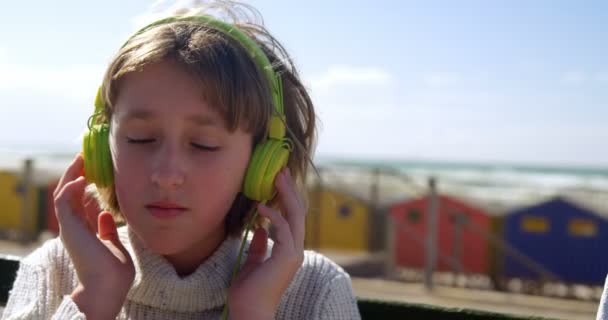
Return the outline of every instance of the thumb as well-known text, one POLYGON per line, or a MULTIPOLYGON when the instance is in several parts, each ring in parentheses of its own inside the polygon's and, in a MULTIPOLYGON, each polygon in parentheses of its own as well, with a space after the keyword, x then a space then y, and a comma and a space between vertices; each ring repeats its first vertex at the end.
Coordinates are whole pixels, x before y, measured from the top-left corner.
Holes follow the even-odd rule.
POLYGON ((113 217, 111 213, 106 211, 102 211, 98 216, 98 226, 99 238, 102 240, 107 240, 111 241, 114 245, 124 251, 122 244, 119 239, 117 228, 116 224, 113 217))
MULTIPOLYGON (((103 240, 110 241, 117 249, 121 251, 125 259, 120 259, 124 261, 130 260, 130 255, 120 240, 119 237, 116 224, 113 217, 111 213, 106 211, 102 211, 98 216, 98 223, 99 239, 103 241, 103 240)), ((113 252, 116 254, 118 252, 113 252)))
POLYGON ((255 229, 253 236, 248 249, 246 261, 243 266, 241 272, 244 277, 251 271, 259 264, 263 263, 266 255, 267 247, 268 236, 266 230, 260 226, 259 228, 255 229))

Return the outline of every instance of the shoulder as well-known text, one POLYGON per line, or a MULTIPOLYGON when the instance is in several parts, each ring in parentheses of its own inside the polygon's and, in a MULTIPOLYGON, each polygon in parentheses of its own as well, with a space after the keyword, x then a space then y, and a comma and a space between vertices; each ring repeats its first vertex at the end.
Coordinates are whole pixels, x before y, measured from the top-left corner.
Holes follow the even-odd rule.
MULTIPOLYGON (((319 288, 326 285, 333 280, 338 279, 344 279, 350 282, 350 276, 345 270, 325 255, 311 250, 304 250, 304 259, 293 280, 290 286, 287 290, 293 290, 296 286, 301 287, 311 283, 317 288, 319 288)), ((270 257, 274 243, 270 238, 268 241, 267 254, 266 259, 270 257)), ((247 250, 251 240, 251 234, 246 241, 246 248, 247 250)))
MULTIPOLYGON (((332 281, 347 281, 350 285, 350 276, 345 270, 325 255, 312 250, 305 250, 302 264, 296 273, 290 285, 287 289, 286 293, 306 291, 308 293, 313 294, 318 291, 320 291, 329 286, 332 281)), ((266 259, 270 257, 274 243, 271 239, 268 239, 267 255, 266 259)), ((251 234, 246 241, 247 250, 251 240, 251 234)))
POLYGON ((345 283, 350 287, 351 280, 349 274, 333 261, 327 257, 314 251, 305 251, 304 261, 295 276, 287 290, 286 294, 293 294, 302 295, 308 297, 320 297, 328 294, 332 288, 340 288, 334 284, 338 282, 345 283))
POLYGON ((603 294, 602 292, 600 303, 599 302, 596 318, 599 320, 604 320, 608 319, 608 275, 607 277, 604 285, 603 294))
POLYGON ((318 281, 327 282, 339 278, 350 278, 347 272, 341 267, 323 254, 313 251, 307 250, 304 253, 304 260, 298 272, 299 275, 318 281))
MULTIPOLYGON (((350 276, 345 270, 325 255, 311 250, 304 250, 304 259, 300 267, 286 290, 286 295, 297 294, 317 295, 330 286, 332 282, 337 281, 347 282, 350 287, 350 276)), ((266 258, 270 258, 274 243, 271 239, 268 239, 266 258)), ((245 252, 247 252, 251 241, 251 235, 249 235, 246 244, 245 252)), ((246 260, 245 256, 241 263, 246 260)))
POLYGON ((67 264, 71 262, 67 253, 60 239, 58 237, 50 239, 45 242, 38 248, 26 256, 20 261, 20 265, 36 268, 47 268, 59 264, 67 264))
POLYGON ((71 259, 60 238, 56 237, 45 242, 38 248, 20 261, 19 274, 27 273, 30 274, 36 274, 41 277, 44 277, 46 282, 61 284, 60 288, 69 291, 77 285, 77 276, 71 259))
POLYGON ((307 250, 302 265, 294 278, 292 285, 297 286, 308 294, 317 294, 321 300, 323 296, 335 294, 341 294, 352 295, 351 280, 350 276, 344 269, 329 258, 322 254, 314 251, 307 250))
POLYGON ((290 318, 297 313, 306 318, 323 319, 327 318, 336 319, 358 319, 358 311, 356 301, 349 274, 333 261, 327 257, 314 251, 305 251, 305 258, 300 268, 283 296, 279 312, 280 318, 290 318))
POLYGON ((19 319, 26 318, 46 319, 45 314, 53 313, 60 304, 64 296, 72 292, 77 285, 77 277, 69 256, 64 248, 60 239, 56 238, 47 241, 20 261, 19 269, 10 291, 4 314, 12 319, 11 315, 19 319))

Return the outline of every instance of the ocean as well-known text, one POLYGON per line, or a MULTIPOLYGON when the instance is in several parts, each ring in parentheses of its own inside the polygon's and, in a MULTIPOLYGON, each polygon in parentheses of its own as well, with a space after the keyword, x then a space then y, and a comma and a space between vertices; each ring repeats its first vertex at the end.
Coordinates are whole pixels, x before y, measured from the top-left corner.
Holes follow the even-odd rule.
POLYGON ((553 165, 465 162, 455 162, 431 160, 427 161, 364 160, 358 159, 325 158, 317 163, 320 167, 327 167, 335 176, 351 185, 363 182, 368 183, 375 181, 380 185, 392 183, 393 187, 384 192, 396 192, 393 196, 387 195, 387 202, 399 197, 416 196, 428 192, 428 182, 431 177, 436 178, 438 191, 461 197, 483 205, 492 205, 506 208, 522 206, 557 196, 565 196, 608 214, 608 167, 557 166, 553 165), (380 168, 379 177, 374 178, 372 173, 375 168, 380 168), (349 177, 357 176, 357 172, 366 179, 354 179, 349 177), (396 190, 400 185, 394 181, 401 181, 401 193, 396 190))
MULTIPOLYGON (((372 184, 378 184, 382 202, 390 202, 406 197, 414 197, 428 192, 428 179, 433 176, 436 180, 439 191, 465 198, 475 202, 509 207, 522 205, 560 195, 569 195, 608 213, 608 167, 557 166, 553 165, 467 162, 442 161, 362 159, 319 156, 315 160, 315 166, 321 170, 321 178, 325 183, 350 190, 365 198, 369 197, 372 184), (378 175, 373 175, 376 167, 379 171, 378 175)), ((22 171, 24 158, 33 158, 37 182, 42 183, 60 176, 77 152, 78 148, 75 144, 71 148, 47 146, 0 150, 0 170, 22 171)))

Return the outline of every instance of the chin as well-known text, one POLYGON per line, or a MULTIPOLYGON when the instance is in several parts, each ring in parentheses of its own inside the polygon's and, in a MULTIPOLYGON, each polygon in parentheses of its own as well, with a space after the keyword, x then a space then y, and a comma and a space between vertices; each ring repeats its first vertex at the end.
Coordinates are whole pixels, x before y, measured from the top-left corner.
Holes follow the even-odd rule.
POLYGON ((153 239, 148 239, 144 240, 144 244, 148 249, 157 254, 165 256, 178 254, 184 250, 182 245, 176 241, 168 241, 165 239, 160 237, 156 237, 153 239))
POLYGON ((146 248, 155 253, 162 255, 170 255, 178 253, 184 250, 184 244, 175 235, 159 233, 158 231, 150 233, 151 232, 144 232, 142 233, 135 229, 135 233, 146 248))

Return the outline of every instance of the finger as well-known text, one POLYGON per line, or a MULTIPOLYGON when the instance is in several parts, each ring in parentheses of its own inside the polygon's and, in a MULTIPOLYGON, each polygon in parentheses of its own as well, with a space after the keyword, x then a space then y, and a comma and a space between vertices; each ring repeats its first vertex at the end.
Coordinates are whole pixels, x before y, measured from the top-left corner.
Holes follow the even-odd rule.
POLYGON ((275 184, 278 190, 279 200, 280 205, 289 225, 293 237, 293 241, 297 248, 303 248, 304 244, 305 230, 305 216, 306 210, 303 205, 303 202, 300 197, 295 188, 295 184, 287 168, 278 175, 275 184))
POLYGON ((287 221, 281 214, 278 210, 269 207, 261 203, 257 203, 257 208, 260 215, 269 219, 271 223, 275 227, 276 231, 274 242, 284 246, 293 246, 293 239, 291 233, 290 227, 287 221))
POLYGON ((98 233, 98 217, 101 212, 98 202, 94 195, 89 192, 85 191, 83 199, 83 204, 84 214, 86 218, 88 224, 92 232, 98 233))
POLYGON ((276 231, 274 239, 273 253, 277 248, 285 252, 283 253, 287 253, 295 251, 295 247, 293 241, 293 237, 291 233, 290 227, 287 221, 280 213, 280 212, 263 204, 259 203, 257 207, 260 215, 269 219, 274 226, 276 231))
POLYGON ((263 262, 266 255, 267 247, 268 234, 264 228, 257 228, 254 232, 253 237, 248 250, 248 256, 247 261, 251 261, 253 263, 258 263, 263 262))
POLYGON ((279 192, 283 192, 284 195, 288 195, 292 197, 298 201, 295 204, 302 206, 302 203, 299 198, 295 187, 295 183, 292 176, 289 168, 285 166, 279 173, 275 179, 275 186, 279 192))
POLYGON ((55 201, 56 216, 58 221, 60 237, 67 250, 72 253, 77 253, 77 256, 84 256, 92 254, 92 250, 87 244, 93 243, 90 240, 96 240, 95 236, 89 230, 84 219, 74 212, 73 203, 72 199, 74 194, 85 187, 86 183, 84 177, 80 177, 75 180, 66 183, 56 196, 55 201))
POLYGON ((130 255, 120 240, 118 233, 117 227, 113 217, 111 213, 106 211, 102 211, 98 216, 98 221, 99 239, 111 242, 114 246, 120 250, 123 254, 122 256, 114 254, 118 257, 124 262, 130 259, 130 255))
POLYGON ((79 183, 76 188, 72 189, 72 191, 67 195, 70 206, 72 213, 80 217, 90 231, 92 232, 96 229, 91 226, 89 221, 84 207, 85 197, 85 190, 87 183, 85 177, 79 177, 75 179, 80 181, 85 180, 83 186, 79 183))
POLYGON ((55 211, 60 227, 62 222, 66 219, 77 219, 77 213, 74 211, 81 209, 81 196, 84 191, 86 184, 84 177, 78 177, 77 179, 67 182, 58 192, 54 199, 55 211))
POLYGON ((98 222, 99 238, 103 240, 108 240, 112 241, 118 239, 118 234, 116 224, 110 212, 104 211, 99 214, 98 218, 98 222))
POLYGON ((244 277, 246 277, 248 273, 263 262, 264 262, 266 256, 268 235, 264 228, 258 228, 254 230, 253 237, 250 243, 247 254, 247 258, 242 268, 240 273, 244 277))
POLYGON ((263 216, 268 218, 274 226, 276 231, 271 255, 267 262, 272 265, 274 265, 274 270, 281 270, 288 273, 291 273, 298 269, 302 264, 304 257, 303 249, 294 245, 290 227, 286 219, 276 210, 268 207, 262 204, 258 204, 258 212, 263 216))
POLYGON ((84 161, 81 154, 78 154, 71 163, 66 170, 60 179, 56 188, 53 194, 55 198, 57 195, 67 183, 74 180, 80 176, 84 165, 84 161))

